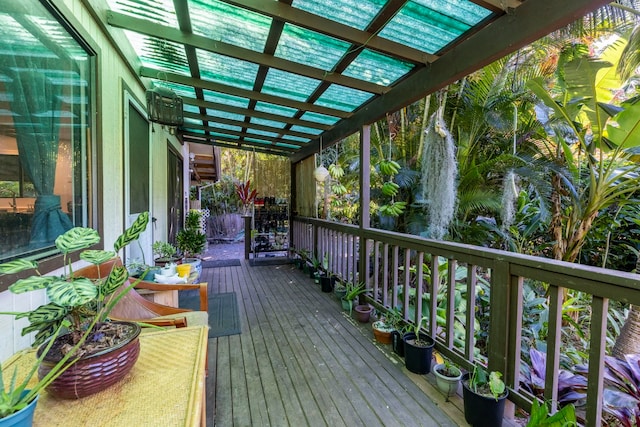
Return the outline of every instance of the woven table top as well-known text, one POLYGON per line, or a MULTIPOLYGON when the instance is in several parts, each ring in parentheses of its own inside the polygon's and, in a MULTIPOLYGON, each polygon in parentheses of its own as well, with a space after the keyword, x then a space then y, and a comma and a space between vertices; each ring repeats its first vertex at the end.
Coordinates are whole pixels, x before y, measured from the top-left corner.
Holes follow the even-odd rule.
MULTIPOLYGON (((205 386, 205 370, 208 328, 203 326, 166 330, 140 334, 141 349, 138 361, 124 379, 104 391, 76 400, 57 399, 42 392, 35 411, 34 426, 106 426, 110 427, 175 426, 200 426, 204 402, 205 386)), ((13 371, 13 366, 18 366, 19 372, 25 372, 33 364, 35 351, 15 354, 3 367, 3 372, 10 375, 13 371)))

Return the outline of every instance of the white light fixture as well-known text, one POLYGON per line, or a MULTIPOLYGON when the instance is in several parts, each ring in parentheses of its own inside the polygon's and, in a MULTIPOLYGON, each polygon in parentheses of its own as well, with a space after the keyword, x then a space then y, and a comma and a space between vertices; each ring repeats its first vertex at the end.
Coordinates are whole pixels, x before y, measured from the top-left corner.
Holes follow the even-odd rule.
POLYGON ((329 171, 323 166, 322 161, 322 136, 320 139, 320 149, 319 153, 320 159, 320 164, 314 171, 314 178, 319 182, 324 182, 327 178, 329 175, 329 171))

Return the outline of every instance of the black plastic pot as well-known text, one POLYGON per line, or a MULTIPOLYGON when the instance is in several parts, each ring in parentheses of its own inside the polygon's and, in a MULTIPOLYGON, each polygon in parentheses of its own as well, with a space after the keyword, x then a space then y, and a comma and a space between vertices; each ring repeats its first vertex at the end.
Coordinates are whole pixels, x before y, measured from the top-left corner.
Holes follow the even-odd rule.
POLYGON ((500 397, 497 400, 493 397, 489 397, 477 394, 468 387, 468 380, 471 374, 467 373, 462 376, 464 410, 465 420, 474 427, 501 427, 503 422, 505 405, 508 394, 508 390, 500 397))
POLYGON ((432 358, 432 353, 435 342, 432 338, 427 335, 420 333, 419 339, 427 342, 427 346, 417 346, 413 343, 416 338, 416 333, 411 332, 404 335, 405 367, 411 372, 418 374, 428 374, 430 370, 432 358))
POLYGON ((395 353, 400 357, 404 357, 405 354, 404 349, 404 343, 403 336, 399 331, 395 330, 391 333, 392 344, 392 348, 395 353))
POLYGON ((329 293, 333 291, 335 280, 333 277, 327 276, 321 276, 320 279, 321 288, 322 292, 329 293))

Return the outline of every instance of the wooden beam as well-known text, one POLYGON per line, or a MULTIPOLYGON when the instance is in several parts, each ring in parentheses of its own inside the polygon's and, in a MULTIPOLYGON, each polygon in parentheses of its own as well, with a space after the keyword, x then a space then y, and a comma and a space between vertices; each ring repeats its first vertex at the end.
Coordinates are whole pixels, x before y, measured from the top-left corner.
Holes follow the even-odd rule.
MULTIPOLYGON (((183 114, 185 118, 189 118, 211 122, 213 124, 218 123, 247 128, 248 129, 254 129, 274 133, 280 135, 292 135, 300 138, 311 139, 317 136, 316 135, 269 126, 256 124, 252 123, 208 115, 203 115, 186 112, 183 114)), ((307 145, 303 142, 297 142, 293 145, 307 145)), ((183 127, 193 127, 187 124, 183 127)))
POLYGON ((296 8, 287 5, 281 2, 258 0, 222 0, 227 3, 272 17, 272 18, 286 21, 307 29, 323 34, 383 53, 387 55, 409 61, 418 64, 427 64, 437 59, 436 56, 378 36, 296 8))
MULTIPOLYGON (((276 146, 278 143, 291 145, 295 146, 301 143, 300 142, 290 141, 292 142, 278 138, 244 132, 230 130, 222 128, 217 128, 213 126, 193 125, 184 128, 184 133, 195 135, 202 135, 195 132, 191 132, 191 130, 202 130, 216 134, 210 136, 214 138, 225 138, 231 140, 232 136, 238 137, 238 142, 243 143, 250 143, 250 141, 244 141, 244 138, 250 138, 256 140, 268 141, 268 144, 263 144, 257 143, 258 145, 263 147, 272 146, 276 146)), ((298 149, 287 147, 278 146, 278 150, 294 152, 298 149)))
POLYGON ((277 149, 277 147, 269 148, 265 148, 266 146, 259 144, 249 142, 220 139, 211 137, 207 137, 203 139, 203 135, 197 134, 184 134, 183 137, 185 141, 209 144, 220 147, 238 149, 249 151, 253 151, 268 154, 283 156, 287 157, 291 153, 283 151, 277 149))
POLYGON ((330 72, 322 69, 313 67, 255 51, 198 35, 184 32, 179 29, 155 23, 145 19, 137 18, 111 11, 107 16, 107 20, 110 25, 172 42, 218 54, 300 75, 321 81, 325 81, 336 84, 375 94, 380 94, 390 91, 388 87, 352 77, 330 72))
MULTIPOLYGON (((328 146, 356 132, 364 125, 373 123, 389 112, 396 111, 437 90, 548 34, 573 22, 608 2, 607 0, 568 0, 561 2, 554 0, 528 0, 518 7, 517 13, 504 15, 449 51, 429 66, 419 70, 401 82, 389 92, 373 100, 360 109, 347 121, 343 121, 322 135, 324 145, 328 146)), ((319 138, 304 149, 292 157, 292 161, 298 161, 318 151, 319 138)))
POLYGON ((200 79, 199 79, 142 66, 139 73, 141 77, 145 77, 172 82, 188 86, 197 87, 236 96, 275 104, 306 111, 310 111, 335 117, 346 118, 352 116, 352 113, 308 103, 296 101, 290 99, 235 87, 200 79))
POLYGON ((331 125, 323 124, 319 123, 287 116, 283 116, 271 113, 228 105, 214 102, 206 101, 199 99, 187 97, 182 97, 183 104, 193 105, 202 108, 233 113, 246 116, 261 118, 268 120, 276 121, 300 126, 313 128, 323 130, 327 130, 331 128, 331 125))

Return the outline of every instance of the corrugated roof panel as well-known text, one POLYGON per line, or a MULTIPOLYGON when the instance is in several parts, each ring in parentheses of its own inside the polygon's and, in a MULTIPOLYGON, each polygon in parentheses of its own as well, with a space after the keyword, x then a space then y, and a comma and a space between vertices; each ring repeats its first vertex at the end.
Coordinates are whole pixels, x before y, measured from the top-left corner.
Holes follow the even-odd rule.
POLYGON ((273 127, 278 128, 284 128, 285 124, 287 123, 270 120, 260 118, 256 117, 252 117, 251 119, 251 123, 261 125, 273 127))
POLYGON ((361 30, 364 30, 375 16, 379 13, 380 9, 387 3, 387 0, 358 0, 358 2, 342 0, 294 0, 292 6, 306 11, 361 30))
POLYGON ((276 143, 275 146, 279 147, 295 149, 299 149, 300 147, 296 145, 289 144, 283 143, 276 143))
POLYGON ((152 80, 152 87, 162 86, 167 88, 175 92, 179 96, 184 97, 188 97, 195 98, 195 89, 191 86, 182 85, 177 83, 169 82, 162 80, 152 80))
POLYGON ((307 143, 311 140, 309 139, 300 137, 292 135, 283 135, 280 139, 294 141, 300 142, 307 143))
POLYGON ((380 36, 412 47, 430 53, 435 53, 467 31, 476 23, 488 16, 491 12, 468 1, 462 0, 420 0, 418 1, 409 1, 379 33, 380 36))
POLYGON ((184 119, 184 127, 189 127, 189 125, 194 125, 201 126, 203 125, 203 121, 202 120, 186 117, 184 119))
POLYGON ((272 19, 263 15, 219 1, 197 1, 189 0, 190 15, 194 33, 216 40, 260 52, 264 50, 272 19))
POLYGON ((332 84, 319 98, 315 103, 317 105, 323 106, 349 112, 353 111, 373 96, 373 94, 355 89, 345 87, 340 85, 332 84))
POLYGON ((311 134, 316 135, 322 133, 322 130, 314 128, 307 127, 303 126, 295 125, 291 127, 291 130, 294 131, 311 134))
POLYGON ((277 133, 260 130, 256 129, 248 128, 247 131, 248 134, 261 135, 261 136, 274 137, 272 138, 278 137, 278 134, 277 133))
MULTIPOLYGON (((217 122, 214 124, 216 129, 222 129, 239 132, 243 129, 239 126, 229 125, 228 124, 220 123, 217 122)), ((212 123, 210 122, 209 124, 211 125, 212 123)))
POLYGON ((399 78, 405 75, 413 69, 414 65, 410 63, 401 61, 365 48, 352 63, 347 68, 342 74, 384 86, 389 86, 399 78))
POLYGON ((287 23, 284 27, 276 50, 274 56, 328 71, 332 70, 336 64, 349 48, 350 44, 328 36, 287 23))
POLYGON ((197 49, 196 51, 201 73, 203 79, 230 86, 251 90, 253 86, 259 66, 256 64, 197 49))
POLYGON ((238 107, 243 108, 247 108, 249 103, 249 99, 231 95, 209 90, 203 90, 203 95, 205 101, 218 103, 238 107))
POLYGON ((190 75, 188 64, 183 45, 171 42, 154 37, 150 37, 126 30, 125 32, 141 61, 143 66, 184 75, 190 75))
POLYGON ((107 0, 110 9, 130 16, 148 20, 152 22, 173 27, 178 29, 178 23, 174 7, 173 0, 153 0, 149 1, 125 0, 107 0))
POLYGON ((307 121, 314 122, 324 124, 332 125, 339 121, 339 118, 318 113, 306 111, 300 118, 307 121))
POLYGON ((211 115, 213 120, 217 117, 232 120, 240 121, 244 121, 245 117, 244 115, 237 114, 229 112, 217 110, 207 109, 206 111, 208 115, 211 115))
POLYGON ((321 82, 315 79, 310 78, 279 70, 275 69, 270 69, 266 77, 262 91, 264 93, 278 96, 299 101, 306 101, 321 82))
POLYGON ((183 105, 183 111, 196 114, 199 114, 199 107, 192 105, 183 105))
POLYGON ((292 117, 299 111, 296 109, 279 105, 258 101, 255 106, 255 110, 268 113, 280 115, 288 117, 292 117))

